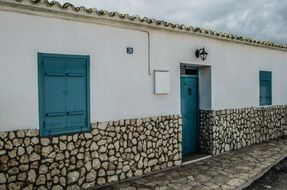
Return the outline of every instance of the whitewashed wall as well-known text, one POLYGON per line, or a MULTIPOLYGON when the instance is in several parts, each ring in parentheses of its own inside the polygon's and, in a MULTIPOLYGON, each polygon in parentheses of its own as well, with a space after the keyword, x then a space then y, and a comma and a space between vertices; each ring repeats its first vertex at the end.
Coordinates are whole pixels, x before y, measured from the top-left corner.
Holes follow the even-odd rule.
POLYGON ((180 63, 186 63, 204 66, 211 66, 211 70, 202 72, 205 77, 202 84, 211 85, 211 93, 209 87, 201 86, 201 108, 208 109, 240 108, 242 107, 259 106, 259 70, 271 70, 273 77, 273 103, 277 105, 287 104, 287 77, 285 73, 287 69, 287 56, 286 52, 216 40, 193 35, 149 29, 151 36, 151 70, 158 69, 170 71, 171 91, 169 95, 153 95, 153 76, 148 75, 148 37, 146 32, 127 29, 119 28, 66 20, 42 17, 10 12, 0 11, 0 103, 0 129, 5 130, 33 128, 38 128, 38 91, 37 52, 49 53, 91 55, 91 122, 174 114, 180 113, 180 63), (194 53, 195 49, 205 47, 209 54, 205 62, 195 58, 194 53), (126 47, 134 47, 134 55, 126 54, 126 47), (211 73, 210 79, 206 74, 211 73))

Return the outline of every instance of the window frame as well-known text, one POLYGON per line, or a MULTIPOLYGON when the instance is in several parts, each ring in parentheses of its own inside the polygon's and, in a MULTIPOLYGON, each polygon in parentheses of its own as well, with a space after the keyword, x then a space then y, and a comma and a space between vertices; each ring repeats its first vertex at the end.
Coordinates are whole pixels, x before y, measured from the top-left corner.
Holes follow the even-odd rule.
POLYGON ((39 118, 39 131, 40 137, 49 137, 56 136, 73 134, 78 133, 90 132, 91 130, 90 109, 90 56, 88 55, 83 55, 63 54, 42 53, 37 53, 38 69, 38 98, 39 118), (86 90, 87 94, 86 99, 87 97, 87 106, 86 104, 87 117, 86 121, 87 123, 87 127, 83 130, 78 130, 72 129, 67 132, 63 133, 47 134, 48 133, 44 131, 45 118, 44 93, 43 95, 44 89, 44 85, 43 74, 42 63, 45 58, 68 58, 81 59, 85 59, 86 61, 86 82, 87 88, 86 90))

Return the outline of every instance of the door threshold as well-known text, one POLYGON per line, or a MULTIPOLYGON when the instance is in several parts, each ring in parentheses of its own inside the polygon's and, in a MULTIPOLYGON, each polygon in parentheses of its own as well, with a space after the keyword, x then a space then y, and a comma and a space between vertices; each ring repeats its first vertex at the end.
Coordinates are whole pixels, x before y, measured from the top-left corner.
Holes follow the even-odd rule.
POLYGON ((207 159, 211 157, 211 155, 207 154, 191 154, 193 155, 184 156, 182 160, 182 165, 184 165, 200 161, 207 159))

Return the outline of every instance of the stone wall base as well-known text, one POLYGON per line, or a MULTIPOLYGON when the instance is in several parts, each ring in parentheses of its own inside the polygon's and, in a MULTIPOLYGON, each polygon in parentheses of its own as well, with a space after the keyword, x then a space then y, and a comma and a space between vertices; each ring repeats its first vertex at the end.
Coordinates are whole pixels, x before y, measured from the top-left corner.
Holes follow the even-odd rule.
POLYGON ((215 111, 200 111, 200 141, 201 151, 207 153, 215 155, 231 150, 251 145, 252 144, 259 143, 274 139, 287 135, 287 106, 271 106, 267 107, 234 109, 215 111))
POLYGON ((181 117, 176 115, 137 119, 132 119, 109 122, 93 123, 91 132, 71 135, 64 135, 47 138, 39 138, 39 130, 24 130, 5 132, 0 132, 0 189, 26 190, 37 189, 68 189, 72 190, 83 189, 98 185, 102 185, 106 183, 120 180, 135 176, 139 176, 150 172, 181 164, 181 117))

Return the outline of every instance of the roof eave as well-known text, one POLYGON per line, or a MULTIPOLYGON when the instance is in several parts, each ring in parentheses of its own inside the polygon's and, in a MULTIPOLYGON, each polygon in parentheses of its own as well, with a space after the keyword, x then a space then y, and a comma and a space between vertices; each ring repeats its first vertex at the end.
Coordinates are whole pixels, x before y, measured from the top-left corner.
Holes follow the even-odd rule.
POLYGON ((150 19, 146 17, 132 16, 115 12, 111 12, 94 9, 88 9, 84 7, 76 7, 71 4, 67 3, 63 5, 59 3, 54 1, 42 0, 0 0, 0 9, 36 15, 40 16, 53 17, 71 20, 80 21, 105 25, 109 25, 124 28, 130 28, 136 30, 144 30, 147 28, 166 30, 174 32, 181 32, 196 35, 198 35, 210 38, 244 44, 274 49, 283 51, 287 51, 287 46, 270 42, 255 40, 239 36, 207 30, 199 28, 195 28, 191 26, 187 26, 180 24, 175 24, 167 22, 154 19, 150 19))

